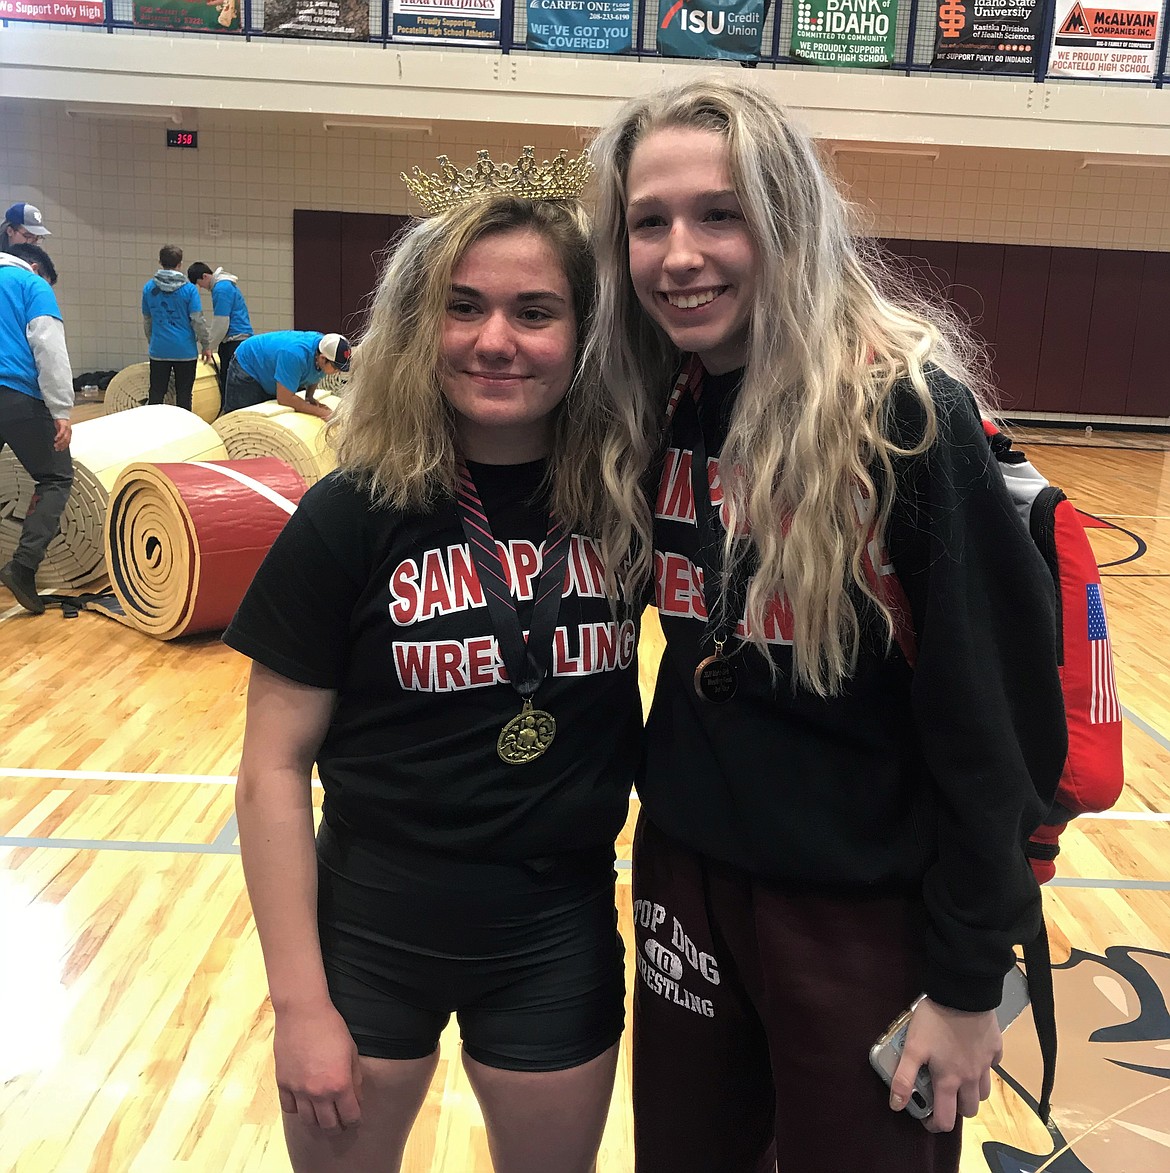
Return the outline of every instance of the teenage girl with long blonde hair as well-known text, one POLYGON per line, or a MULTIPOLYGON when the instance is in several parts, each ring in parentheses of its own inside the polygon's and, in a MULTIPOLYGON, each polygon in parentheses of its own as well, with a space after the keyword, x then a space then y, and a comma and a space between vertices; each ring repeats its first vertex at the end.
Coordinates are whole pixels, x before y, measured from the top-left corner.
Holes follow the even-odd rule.
POLYGON ((1008 497, 981 430, 979 387, 960 334, 928 307, 899 304, 881 292, 880 265, 852 236, 846 207, 806 137, 758 85, 708 76, 630 103, 597 141, 599 298, 591 347, 624 421, 605 449, 604 473, 635 549, 630 578, 651 583, 667 642, 647 731, 634 876, 638 971, 635 997, 634 1108, 638 1173, 741 1173, 772 1166, 804 1173, 937 1173, 958 1168, 960 1118, 975 1115, 1001 1050, 994 1010, 1015 944, 1036 935, 1041 899, 1022 849, 1060 775, 1065 750, 1051 579, 1008 497), (883 1028, 923 992, 891 1090, 870 1069, 866 1053, 883 1028), (920 1065, 933 1075, 934 1111, 923 1125, 903 1112, 920 1065))

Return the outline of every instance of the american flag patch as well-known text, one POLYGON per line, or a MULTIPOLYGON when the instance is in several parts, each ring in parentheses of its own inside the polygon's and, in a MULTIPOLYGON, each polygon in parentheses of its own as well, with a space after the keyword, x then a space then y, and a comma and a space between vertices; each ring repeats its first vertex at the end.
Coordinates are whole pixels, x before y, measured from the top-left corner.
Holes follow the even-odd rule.
POLYGON ((1116 687, 1111 649, 1100 584, 1091 583, 1087 585, 1088 621, 1088 636, 1090 648, 1091 686, 1090 723, 1095 724, 1120 722, 1122 714, 1116 687))

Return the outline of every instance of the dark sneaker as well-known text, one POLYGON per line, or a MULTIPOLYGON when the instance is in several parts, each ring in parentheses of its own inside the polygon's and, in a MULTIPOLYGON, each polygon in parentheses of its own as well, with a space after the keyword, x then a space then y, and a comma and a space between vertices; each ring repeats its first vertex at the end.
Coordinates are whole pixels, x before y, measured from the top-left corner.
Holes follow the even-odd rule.
POLYGON ((32 613, 39 615, 44 613, 46 609, 36 590, 35 573, 24 567, 9 561, 9 563, 0 568, 0 582, 11 591, 20 605, 32 613))

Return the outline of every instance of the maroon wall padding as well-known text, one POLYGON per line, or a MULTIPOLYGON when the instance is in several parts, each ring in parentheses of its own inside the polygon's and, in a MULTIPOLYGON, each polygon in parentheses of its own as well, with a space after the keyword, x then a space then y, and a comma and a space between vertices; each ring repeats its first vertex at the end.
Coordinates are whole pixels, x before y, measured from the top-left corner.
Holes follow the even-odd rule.
POLYGON ((294 210, 294 329, 338 331, 353 339, 361 334, 372 298, 385 247, 410 218, 379 213, 328 212, 294 210))
POLYGON ((1047 301, 1052 249, 1047 247, 1007 245, 1003 247, 1002 275, 998 298, 998 310, 995 343, 992 360, 1000 395, 999 409, 1004 412, 1035 410, 1037 377, 1047 301))
POLYGON ((342 301, 341 212, 293 210, 293 329, 300 330, 340 331, 339 311, 342 301))
POLYGON ((1129 377, 1125 387, 1124 413, 1130 415, 1170 417, 1170 381, 1166 374, 1167 338, 1167 313, 1170 306, 1170 253, 1148 252, 1144 254, 1142 281, 1137 304, 1130 309, 1135 321, 1135 336, 1129 377))
POLYGON ((1124 410, 1129 373, 1131 369, 1136 328, 1135 311, 1141 290, 1144 263, 1143 253, 1117 250, 1100 250, 1097 255, 1092 297, 1092 310, 1087 335, 1083 382, 1077 412, 1087 414, 1117 415, 1124 410))
POLYGON ((1078 411, 1083 383, 1093 300, 1093 293, 1098 257, 1098 250, 1057 248, 1052 250, 1047 301, 1037 380, 1035 410, 1059 413, 1078 411))
POLYGON ((1005 245, 960 242, 957 247, 953 286, 950 292, 951 299, 960 311, 962 319, 989 345, 994 347, 998 334, 998 320, 1003 274, 1005 245))

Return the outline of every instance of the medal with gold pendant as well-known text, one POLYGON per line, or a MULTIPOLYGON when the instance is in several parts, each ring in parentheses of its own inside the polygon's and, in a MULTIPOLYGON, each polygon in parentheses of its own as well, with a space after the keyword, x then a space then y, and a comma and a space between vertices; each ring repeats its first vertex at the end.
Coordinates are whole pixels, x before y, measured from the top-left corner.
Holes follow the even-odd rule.
POLYGON ((703 659, 696 667, 693 680, 695 690, 700 698, 714 704, 722 704, 728 702, 735 696, 738 685, 736 669, 729 659, 723 655, 725 640, 715 639, 715 652, 703 659))
POLYGON ((506 723, 501 731, 497 741, 497 753, 504 762, 511 764, 524 764, 532 761, 544 754, 554 740, 556 732, 556 720, 549 712, 534 707, 530 699, 525 699, 521 712, 506 723))

